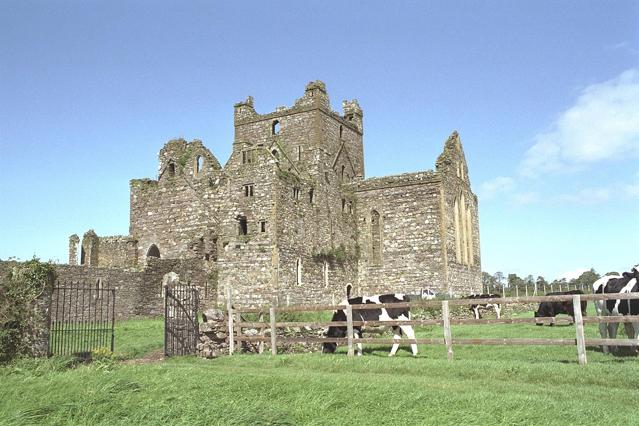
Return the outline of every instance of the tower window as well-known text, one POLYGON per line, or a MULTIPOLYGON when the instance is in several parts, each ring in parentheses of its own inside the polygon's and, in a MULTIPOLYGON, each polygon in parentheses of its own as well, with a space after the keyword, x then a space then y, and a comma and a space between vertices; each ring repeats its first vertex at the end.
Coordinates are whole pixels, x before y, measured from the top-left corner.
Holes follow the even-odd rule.
POLYGON ((272 133, 273 135, 277 135, 279 134, 281 129, 281 125, 279 121, 278 120, 274 120, 272 124, 272 133))
POLYGON ((343 135, 343 127, 344 126, 340 125, 339 130, 339 138, 342 139, 343 135))
POLYGON ((378 266, 381 265, 381 254, 382 246, 380 219, 380 215, 375 209, 371 213, 371 225, 370 229, 371 235, 371 255, 372 265, 378 266))
POLYGON ((253 161, 253 151, 251 150, 245 150, 247 151, 242 151, 242 164, 251 164, 253 161))
POLYGON ((340 201, 342 201, 342 212, 345 212, 346 210, 346 201, 344 198, 340 201))
POLYGON ((261 222, 260 220, 260 232, 264 233, 265 231, 266 233, 266 221, 262 220, 261 222))
POLYGON ((301 161, 302 153, 302 148, 301 146, 297 146, 297 161, 301 161))
POLYGON ((252 184, 247 184, 243 186, 244 196, 247 197, 252 197, 254 194, 254 185, 252 184))
POLYGON ((302 262, 301 258, 298 258, 296 261, 296 281, 297 285, 301 285, 302 283, 302 262))
POLYGON ((171 161, 168 165, 167 172, 168 170, 168 176, 170 177, 174 177, 175 175, 175 164, 172 162, 171 161))
POLYGON ((203 157, 199 155, 196 157, 195 164, 195 174, 199 174, 202 170, 203 166, 203 157))
POLYGON ((314 190, 312 187, 309 191, 309 202, 310 204, 314 204, 314 190))
POLYGON ((279 154, 277 150, 275 149, 271 151, 271 153, 275 158, 279 160, 279 154))
POLYGON ((294 187, 293 190, 293 199, 295 200, 299 200, 300 198, 300 188, 298 187, 294 187))

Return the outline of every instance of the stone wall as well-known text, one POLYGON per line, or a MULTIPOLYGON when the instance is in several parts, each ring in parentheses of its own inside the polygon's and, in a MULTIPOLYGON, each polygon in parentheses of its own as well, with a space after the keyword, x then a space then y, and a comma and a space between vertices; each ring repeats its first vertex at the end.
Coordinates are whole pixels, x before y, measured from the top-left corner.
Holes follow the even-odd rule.
POLYGON ((78 285, 99 288, 112 288, 116 289, 115 315, 117 319, 124 319, 136 317, 162 316, 164 312, 164 302, 162 284, 163 276, 172 271, 179 275, 181 283, 197 286, 200 291, 201 307, 214 306, 217 302, 215 289, 211 288, 215 284, 210 282, 210 277, 201 260, 195 259, 186 260, 172 259, 149 259, 148 265, 141 270, 135 269, 90 267, 67 265, 56 265, 60 285, 78 285))
MULTIPOLYGON (((156 258, 181 258, 194 257, 197 250, 203 247, 209 250, 209 258, 216 244, 215 237, 217 225, 217 188, 220 184, 220 165, 213 155, 198 140, 188 143, 182 139, 169 141, 161 151, 159 157, 160 161, 159 180, 135 179, 130 181, 130 235, 138 241, 137 256, 143 263, 148 254, 154 255, 151 249, 153 245, 157 250, 156 258)), ((201 253, 203 259, 206 253, 201 253)))
POLYGON ((442 292, 446 287, 443 264, 443 250, 441 230, 441 183, 439 178, 433 171, 366 180, 357 185, 357 205, 361 256, 359 264, 359 285, 361 294, 375 294, 393 292, 401 292, 411 294, 419 294, 421 289, 428 288, 442 292), (374 239, 380 240, 375 244, 374 239))

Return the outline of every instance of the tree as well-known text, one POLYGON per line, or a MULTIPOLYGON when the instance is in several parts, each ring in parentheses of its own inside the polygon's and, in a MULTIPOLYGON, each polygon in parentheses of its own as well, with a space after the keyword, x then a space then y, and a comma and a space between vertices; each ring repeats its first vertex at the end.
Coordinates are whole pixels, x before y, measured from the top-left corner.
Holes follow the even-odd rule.
POLYGON ((482 272, 482 283, 484 290, 485 288, 488 293, 490 287, 495 287, 495 280, 492 275, 486 272, 482 272))
POLYGON ((538 276, 535 284, 538 291, 540 290, 545 291, 545 289, 548 285, 548 283, 543 276, 538 276))
POLYGON ((570 282, 577 287, 591 287, 596 280, 600 278, 600 275, 592 267, 590 270, 583 273, 577 278, 570 282))
POLYGON ((512 288, 519 288, 523 287, 524 283, 524 279, 523 281, 517 274, 513 273, 512 273, 508 275, 508 286, 512 288))

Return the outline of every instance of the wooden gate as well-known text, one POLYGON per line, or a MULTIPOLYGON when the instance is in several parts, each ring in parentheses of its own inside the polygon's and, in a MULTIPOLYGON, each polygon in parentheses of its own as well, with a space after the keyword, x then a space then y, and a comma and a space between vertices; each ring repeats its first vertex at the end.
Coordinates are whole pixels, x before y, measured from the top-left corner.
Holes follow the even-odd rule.
POLYGON ((165 356, 186 355, 195 353, 198 340, 199 328, 197 314, 198 314, 199 296, 197 288, 193 286, 176 286, 171 288, 167 286, 165 289, 165 331, 164 348, 165 356))

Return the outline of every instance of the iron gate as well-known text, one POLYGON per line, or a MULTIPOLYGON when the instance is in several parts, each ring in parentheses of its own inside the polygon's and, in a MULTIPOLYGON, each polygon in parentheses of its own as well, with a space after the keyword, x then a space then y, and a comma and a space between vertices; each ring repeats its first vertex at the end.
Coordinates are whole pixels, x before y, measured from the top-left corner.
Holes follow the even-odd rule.
POLYGON ((106 289, 99 285, 95 287, 83 286, 78 284, 68 286, 64 285, 53 287, 49 341, 49 355, 72 355, 87 356, 94 349, 103 348, 114 349, 114 327, 115 289, 106 289))
POLYGON ((199 297, 197 288, 192 286, 165 287, 165 356, 186 355, 195 353, 198 339, 199 328, 197 314, 198 313, 199 297))

